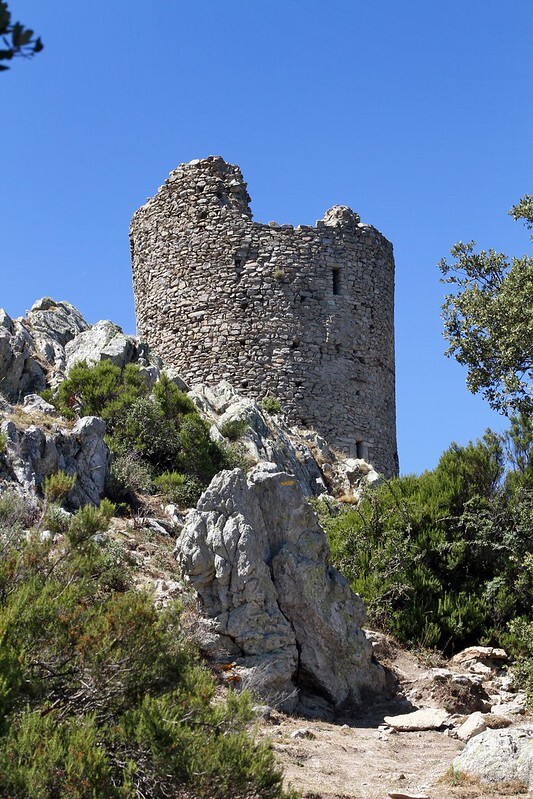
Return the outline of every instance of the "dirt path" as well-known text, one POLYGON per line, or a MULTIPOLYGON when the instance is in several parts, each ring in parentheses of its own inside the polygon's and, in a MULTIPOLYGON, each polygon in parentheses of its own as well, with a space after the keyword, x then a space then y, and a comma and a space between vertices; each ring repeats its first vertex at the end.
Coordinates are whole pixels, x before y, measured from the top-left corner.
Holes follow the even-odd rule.
POLYGON ((495 788, 480 786, 475 780, 454 785, 450 775, 450 764, 465 745, 443 732, 430 731, 416 732, 382 733, 378 728, 389 711, 383 707, 384 713, 339 722, 335 724, 319 721, 312 721, 275 714, 271 722, 262 722, 259 736, 270 739, 278 761, 286 774, 286 784, 298 789, 308 799, 386 799, 390 793, 422 795, 435 799, 472 799, 505 796, 509 799, 524 799, 524 794, 511 785, 495 788), (290 737, 294 732, 308 730, 313 737, 290 737))

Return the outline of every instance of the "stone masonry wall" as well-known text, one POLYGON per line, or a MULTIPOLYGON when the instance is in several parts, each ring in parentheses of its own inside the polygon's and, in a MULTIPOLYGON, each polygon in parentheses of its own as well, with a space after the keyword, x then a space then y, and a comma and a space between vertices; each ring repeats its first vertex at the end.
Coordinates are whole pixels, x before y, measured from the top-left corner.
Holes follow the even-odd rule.
POLYGON ((328 442, 352 457, 364 457, 387 476, 398 473, 395 420, 394 324, 394 264, 392 246, 375 228, 361 223, 357 214, 343 206, 333 206, 314 227, 253 223, 247 190, 239 168, 216 156, 178 166, 159 190, 133 217, 130 236, 138 333, 191 384, 226 379, 243 393, 256 398, 274 394, 294 425, 316 429, 328 442))

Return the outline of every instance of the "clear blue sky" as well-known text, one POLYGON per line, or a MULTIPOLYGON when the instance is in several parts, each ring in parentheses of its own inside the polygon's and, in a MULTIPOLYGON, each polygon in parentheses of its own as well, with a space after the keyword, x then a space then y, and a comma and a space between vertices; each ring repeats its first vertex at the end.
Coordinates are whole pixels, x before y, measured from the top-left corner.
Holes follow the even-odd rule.
POLYGON ((452 439, 462 443, 482 435, 488 425, 500 430, 504 422, 465 389, 465 370, 445 358, 439 314, 443 293, 436 264, 454 242, 473 238, 485 247, 520 254, 528 249, 529 235, 506 212, 526 192, 532 193, 533 49, 533 3, 529 0, 321 0, 150 0, 94 0, 90 4, 63 0, 9 0, 13 15, 41 35, 46 49, 31 62, 17 61, 9 72, 1 73, 0 222, 2 273, 0 303, 13 317, 24 313, 38 296, 48 295, 74 303, 91 323, 109 317, 131 333, 135 329, 127 233, 131 215, 179 163, 214 153, 240 165, 248 182, 256 221, 312 224, 333 204, 347 204, 394 242, 397 270, 397 395, 400 462, 403 473, 433 467, 452 439))

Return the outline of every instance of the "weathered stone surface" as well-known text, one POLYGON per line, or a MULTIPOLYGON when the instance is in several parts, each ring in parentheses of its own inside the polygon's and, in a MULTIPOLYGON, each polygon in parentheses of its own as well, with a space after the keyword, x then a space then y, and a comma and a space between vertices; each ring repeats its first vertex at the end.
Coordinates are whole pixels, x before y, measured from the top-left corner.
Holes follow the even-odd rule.
POLYGON ((425 683, 425 687, 429 694, 432 704, 442 708, 450 713, 466 714, 478 711, 489 711, 491 706, 489 696, 484 687, 481 676, 459 673, 443 668, 435 668, 428 671, 419 680, 425 683))
POLYGON ((291 434, 288 427, 282 420, 275 420, 263 411, 256 401, 242 396, 226 380, 214 385, 197 385, 190 391, 189 395, 203 415, 213 423, 212 438, 221 438, 220 432, 228 422, 246 422, 246 429, 240 438, 239 443, 246 453, 247 460, 256 464, 263 461, 274 462, 281 471, 287 471, 295 476, 306 496, 316 496, 325 492, 326 488, 319 468, 311 450, 302 436, 291 434))
POLYGON ((57 416, 58 412, 54 406, 46 401, 38 394, 27 394, 24 398, 23 405, 24 411, 31 414, 33 412, 37 411, 46 415, 57 416))
POLYGON ((88 327, 81 315, 69 302, 56 302, 49 298, 43 298, 35 303, 25 317, 14 321, 4 313, 4 324, 0 325, 0 391, 9 401, 17 401, 26 394, 43 390, 47 384, 53 384, 55 374, 65 369, 65 344, 88 327))
POLYGON ((9 333, 13 333, 13 321, 11 318, 3 308, 0 308, 0 327, 4 327, 9 333))
POLYGON ((395 730, 402 731, 421 731, 426 730, 439 729, 451 723, 451 719, 450 715, 446 710, 439 708, 426 708, 409 713, 393 716, 385 716, 384 721, 395 730))
POLYGON ((483 732, 488 728, 484 720, 481 712, 477 711, 469 715, 457 730, 457 735, 460 740, 467 741, 483 732))
POLYGON ((473 646, 465 649, 453 656, 452 663, 471 668, 480 663, 492 669, 500 668, 502 664, 508 661, 508 656, 504 649, 493 647, 473 646))
POLYGON ((0 429, 6 438, 4 457, 4 468, 13 480, 28 490, 34 490, 42 485, 46 477, 60 470, 77 476, 75 485, 69 496, 69 503, 76 508, 85 504, 98 504, 104 493, 104 487, 110 461, 110 453, 103 439, 105 423, 96 417, 84 417, 70 430, 63 427, 58 423, 50 430, 45 430, 36 425, 30 425, 24 428, 18 425, 10 418, 1 423, 0 429))
POLYGON ((333 206, 314 227, 256 223, 251 220, 250 199, 239 168, 215 156, 178 166, 159 190, 132 218, 131 232, 134 290, 139 334, 191 385, 230 379, 243 394, 257 400, 270 393, 278 398, 291 424, 316 430, 347 457, 368 459, 378 471, 390 476, 397 473, 395 417, 393 304, 394 294, 394 264, 391 244, 372 226, 360 224, 358 215, 344 206, 333 206))
POLYGON ((352 593, 346 580, 328 564, 329 553, 325 537, 295 478, 290 474, 279 472, 274 464, 260 464, 248 477, 239 469, 217 475, 199 501, 197 509, 190 512, 176 545, 176 556, 186 576, 198 593, 204 613, 211 619, 213 632, 234 643, 240 656, 237 662, 247 675, 247 682, 272 703, 273 698, 286 707, 295 707, 299 693, 320 696, 336 707, 347 701, 359 701, 365 692, 382 693, 385 689, 385 672, 372 658, 372 648, 361 629, 365 613, 361 599, 352 593))
POLYGON ((107 320, 102 320, 89 329, 80 334, 65 346, 67 373, 73 365, 81 361, 85 361, 91 366, 103 360, 109 360, 115 365, 121 368, 132 359, 135 347, 132 337, 125 336, 119 326, 107 320))
POLYGON ((463 751, 453 762, 453 767, 456 771, 479 778, 483 782, 493 783, 514 781, 522 783, 533 791, 533 724, 518 728, 502 730, 487 730, 470 740, 463 751))

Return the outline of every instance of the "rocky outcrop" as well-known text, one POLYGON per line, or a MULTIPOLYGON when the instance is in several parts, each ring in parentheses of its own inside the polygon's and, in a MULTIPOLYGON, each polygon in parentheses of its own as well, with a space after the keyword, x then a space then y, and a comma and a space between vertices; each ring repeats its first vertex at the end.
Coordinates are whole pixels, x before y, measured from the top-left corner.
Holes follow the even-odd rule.
POLYGON ((296 479, 270 463, 257 466, 248 477, 239 469, 218 474, 201 498, 196 509, 190 512, 176 546, 176 557, 186 577, 197 592, 206 619, 203 644, 219 656, 236 663, 236 677, 267 699, 292 710, 297 704, 308 710, 314 705, 333 710, 349 702, 358 702, 368 693, 381 694, 386 686, 385 670, 372 658, 372 646, 361 629, 365 614, 362 599, 351 591, 347 582, 328 562, 329 553, 326 538, 296 479))
POLYGON ((92 366, 105 358, 121 368, 127 363, 134 362, 147 372, 147 377, 153 382, 158 378, 162 363, 158 357, 151 354, 147 345, 132 336, 125 335, 119 327, 106 319, 90 327, 76 308, 67 302, 57 302, 49 298, 42 298, 35 303, 25 316, 13 321, 4 310, 0 308, 0 393, 10 402, 20 401, 27 393, 37 393, 46 388, 55 389, 75 363, 84 360, 92 366))
POLYGON ((464 750, 453 762, 453 769, 460 773, 475 777, 486 783, 513 782, 521 783, 533 791, 533 725, 525 725, 519 728, 500 730, 489 729, 474 737, 468 742, 464 750))
POLYGON ((326 488, 321 471, 313 454, 305 439, 281 420, 263 411, 256 401, 238 394, 226 380, 213 386, 197 385, 192 388, 189 395, 200 411, 211 423, 211 437, 223 441, 222 431, 226 429, 227 425, 235 422, 244 424, 245 428, 238 440, 249 462, 255 464, 264 461, 275 463, 281 471, 289 472, 295 476, 306 496, 316 496, 325 492, 326 488))
MULTIPOLYGON (((45 297, 37 301, 24 317, 14 320, 0 308, 0 396, 10 403, 24 402, 23 411, 43 416, 54 414, 54 408, 43 401, 38 395, 44 388, 55 390, 77 362, 84 361, 92 366, 106 359, 120 368, 130 363, 136 364, 152 386, 163 371, 181 390, 189 391, 201 414, 210 422, 212 439, 228 442, 227 428, 233 424, 241 425, 238 446, 248 467, 263 461, 274 462, 279 469, 294 476, 306 496, 317 496, 327 491, 337 496, 357 497, 362 486, 373 483, 378 477, 371 467, 360 459, 348 459, 333 451, 315 431, 291 427, 284 416, 266 413, 254 400, 238 394, 226 380, 214 385, 195 385, 191 390, 174 368, 164 365, 160 358, 152 353, 146 343, 124 333, 115 323, 105 320, 89 326, 77 309, 69 303, 45 297)), ((49 463, 62 462, 66 459, 50 454, 50 445, 45 445, 46 456, 35 456, 43 439, 24 468, 18 466, 11 474, 25 472, 24 485, 39 485, 46 475, 49 463)), ((95 497, 99 491, 99 487, 79 494, 95 497)), ((41 431, 45 439, 49 438, 47 431, 41 431)), ((70 454, 65 461, 73 463, 70 454)))
POLYGON ((5 476, 27 492, 32 493, 42 485, 46 477, 60 470, 76 476, 76 482, 68 498, 69 504, 75 508, 87 504, 97 504, 104 495, 104 487, 110 461, 109 449, 104 441, 105 423, 96 417, 83 417, 70 430, 59 422, 45 421, 42 406, 36 415, 35 411, 13 413, 13 408, 4 411, 8 417, 0 424, 0 431, 6 439, 2 458, 2 470, 5 476))
POLYGON ((10 401, 16 401, 28 393, 41 391, 52 382, 53 376, 56 372, 62 373, 66 367, 65 347, 69 341, 89 327, 78 310, 68 302, 56 302, 49 298, 43 298, 35 303, 24 318, 12 320, 5 311, 0 310, 0 393, 10 401))

